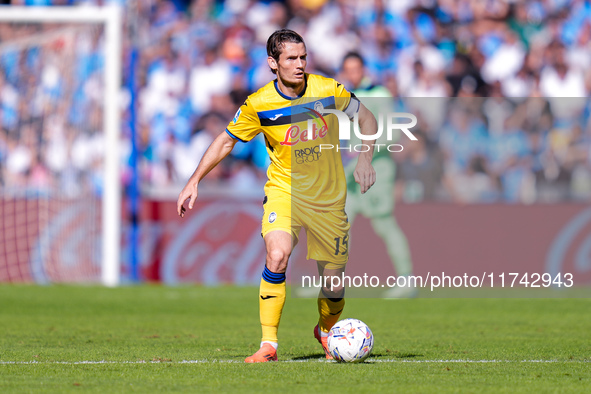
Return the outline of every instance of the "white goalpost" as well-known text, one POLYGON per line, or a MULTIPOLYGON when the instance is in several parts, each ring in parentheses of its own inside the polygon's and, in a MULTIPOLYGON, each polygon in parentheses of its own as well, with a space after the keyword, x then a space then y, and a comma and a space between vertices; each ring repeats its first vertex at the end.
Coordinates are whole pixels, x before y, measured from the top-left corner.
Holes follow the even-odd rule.
MULTIPOLYGON (((100 249, 93 253, 100 256, 100 274, 96 278, 91 275, 85 276, 82 281, 100 280, 105 286, 117 286, 120 280, 121 216, 121 199, 119 142, 121 122, 119 97, 122 63, 121 59, 122 41, 122 13, 119 7, 111 6, 98 8, 94 7, 28 7, 6 6, 0 8, 0 23, 15 25, 22 23, 33 24, 40 26, 63 24, 62 32, 66 30, 68 26, 97 25, 101 26, 101 39, 104 61, 96 61, 100 66, 98 73, 101 78, 101 88, 93 90, 88 88, 92 82, 86 81, 84 86, 55 88, 59 93, 44 93, 63 95, 72 90, 72 101, 76 100, 76 94, 87 89, 87 94, 92 95, 100 91, 102 103, 96 111, 100 120, 104 154, 101 161, 102 169, 102 183, 100 195, 100 218, 96 238, 100 238, 100 249)), ((18 223, 22 222, 17 216, 28 214, 15 204, 10 212, 6 209, 0 213, 0 229, 5 239, 0 241, 0 264, 0 280, 10 280, 25 269, 16 265, 23 265, 22 260, 35 260, 31 256, 43 255, 43 251, 39 252, 34 251, 20 252, 18 246, 13 246, 6 239, 13 231, 6 218, 11 215, 10 223, 15 223, 14 234, 19 234, 18 223), (27 257, 19 257, 19 252, 27 257)), ((60 230, 58 224, 42 228, 40 224, 35 231, 35 244, 50 248, 56 235, 51 232, 60 230)), ((82 238, 84 234, 72 234, 69 240, 62 242, 67 250, 57 254, 70 256, 74 262, 78 257, 72 256, 72 239, 82 238)), ((86 116, 90 118, 90 114, 76 114, 67 103, 55 103, 55 109, 74 116, 86 116)), ((27 44, 27 38, 17 37, 14 42, 0 42, 0 57, 4 48, 27 44)), ((55 33, 40 30, 35 38, 36 42, 50 41, 53 34, 60 34, 60 30, 56 28, 55 33)), ((71 37, 72 45, 83 45, 76 41, 78 33, 63 33, 66 41, 71 37)), ((53 74, 49 71, 38 76, 39 79, 51 79, 53 74)), ((9 155, 11 139, 10 133, 6 130, 7 151, 9 155)), ((32 61, 25 55, 21 54, 16 58, 22 62, 32 61)), ((72 73, 83 66, 73 66, 63 74, 72 73)), ((3 189, 10 190, 6 175, 4 176, 3 189)), ((34 281, 37 267, 30 268, 34 281)), ((82 210, 92 208, 84 208, 84 201, 78 201, 82 210)), ((65 281, 76 280, 64 275, 65 281)), ((68 158, 77 154, 68 151, 68 158)), ((71 55, 72 61, 77 59, 75 53, 71 55)), ((25 236, 33 230, 23 230, 25 236)), ((59 184, 55 193, 61 193, 59 184)), ((0 170, 3 167, 0 154, 0 170)), ((14 242, 18 242, 17 237, 13 235, 14 242)), ((75 139, 75 132, 71 132, 72 138, 75 139)), ((65 141, 71 137, 66 133, 65 141)), ((77 220, 74 212, 72 221, 77 220)), ((7 79, 9 75, 4 75, 2 79, 7 79)), ((0 88, 4 87, 0 79, 0 88)), ((48 132, 44 126, 43 133, 48 132)), ((67 230, 74 233, 78 230, 67 230)), ((40 140, 46 137, 36 137, 40 140)), ((53 206, 51 201, 47 206, 53 206)), ((63 206, 69 203, 64 201, 63 206)))

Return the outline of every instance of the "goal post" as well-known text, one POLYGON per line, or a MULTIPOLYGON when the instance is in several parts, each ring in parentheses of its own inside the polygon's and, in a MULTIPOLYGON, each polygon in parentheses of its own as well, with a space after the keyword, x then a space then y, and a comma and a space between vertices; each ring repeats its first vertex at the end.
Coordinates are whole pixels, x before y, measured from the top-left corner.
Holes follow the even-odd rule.
POLYGON ((104 93, 102 99, 102 119, 105 151, 103 165, 101 251, 101 282, 107 286, 117 286, 120 281, 121 213, 121 198, 119 146, 121 119, 119 107, 119 90, 121 81, 122 59, 122 12, 118 6, 94 7, 78 6, 68 7, 37 7, 4 6, 0 8, 0 23, 55 23, 100 24, 104 25, 104 67, 103 71, 104 85, 104 93))

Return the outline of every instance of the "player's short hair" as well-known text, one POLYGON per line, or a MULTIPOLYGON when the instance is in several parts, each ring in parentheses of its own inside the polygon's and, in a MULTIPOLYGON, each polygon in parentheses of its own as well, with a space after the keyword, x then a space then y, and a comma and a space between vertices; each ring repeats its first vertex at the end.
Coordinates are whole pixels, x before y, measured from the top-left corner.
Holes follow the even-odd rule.
POLYGON ((363 67, 364 65, 365 67, 365 61, 363 57, 357 52, 355 51, 349 51, 344 57, 341 64, 343 66, 346 61, 350 59, 356 59, 360 61, 363 67))
MULTIPOLYGON (((303 43, 305 47, 304 39, 296 32, 292 30, 288 29, 282 29, 276 31, 268 38, 267 45, 267 55, 278 61, 281 53, 284 46, 286 42, 295 43, 303 43)), ((276 70, 271 69, 272 73, 276 73, 276 70)))

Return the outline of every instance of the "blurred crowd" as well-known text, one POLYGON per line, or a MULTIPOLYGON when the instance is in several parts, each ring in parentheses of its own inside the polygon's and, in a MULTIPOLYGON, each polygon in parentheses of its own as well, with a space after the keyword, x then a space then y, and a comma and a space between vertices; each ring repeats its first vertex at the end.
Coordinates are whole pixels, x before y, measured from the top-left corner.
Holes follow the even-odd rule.
POLYGON ((92 26, 78 26, 0 23, 0 186, 4 193, 48 193, 57 189, 70 196, 85 194, 100 194, 102 189, 104 147, 102 86, 104 59, 101 48, 102 31, 92 26))
MULTIPOLYGON (((130 49, 135 45, 140 51, 136 78, 138 107, 137 138, 139 180, 144 193, 168 191, 174 197, 196 166, 210 142, 222 131, 246 96, 274 78, 267 66, 265 44, 272 31, 286 27, 298 31, 305 38, 309 55, 308 72, 339 78, 342 59, 350 50, 363 55, 370 81, 385 86, 394 97, 409 98, 405 104, 419 119, 420 143, 406 144, 403 152, 392 155, 398 164, 397 196, 405 201, 518 202, 584 200, 591 198, 591 107, 588 98, 591 88, 591 2, 577 0, 502 1, 482 0, 287 0, 283 1, 223 0, 18 0, 11 4, 77 6, 119 4, 125 8, 124 85, 128 86, 130 49)), ((82 174, 94 174, 90 179, 101 178, 96 168, 97 124, 87 119, 101 119, 101 107, 85 112, 97 98, 95 76, 103 61, 97 48, 102 43, 91 34, 75 44, 74 65, 47 69, 55 48, 43 49, 41 58, 29 50, 12 52, 1 44, 17 35, 6 26, 0 28, 1 183, 4 188, 17 182, 76 183, 82 174), (71 104, 38 104, 42 102, 66 103, 65 94, 73 95, 71 104), (20 75, 25 66, 32 70, 26 82, 20 75)), ((221 186, 235 192, 259 189, 266 179, 267 154, 262 136, 247 144, 237 144, 229 159, 207 176, 207 187, 221 186)), ((129 112, 124 111, 123 133, 124 157, 124 183, 131 180, 129 112)), ((100 189, 98 179, 83 187, 100 189)), ((123 105, 129 102, 130 92, 124 88, 123 105)))

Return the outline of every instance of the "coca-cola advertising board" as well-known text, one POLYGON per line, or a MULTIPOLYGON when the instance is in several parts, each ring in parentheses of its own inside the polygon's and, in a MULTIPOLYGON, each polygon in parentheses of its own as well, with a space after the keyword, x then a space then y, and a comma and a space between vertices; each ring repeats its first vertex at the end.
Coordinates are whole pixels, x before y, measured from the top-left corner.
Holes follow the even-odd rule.
MULTIPOLYGON (((449 275, 477 275, 508 272, 550 273, 571 272, 576 286, 591 284, 591 208, 584 204, 537 205, 467 205, 425 203, 398 205, 395 212, 396 220, 409 241, 414 275, 423 275, 444 272, 449 275)), ((139 217, 139 256, 141 280, 170 284, 193 283, 209 285, 227 284, 254 285, 259 282, 266 255, 261 233, 262 201, 226 198, 199 201, 182 219, 176 214, 176 203, 172 201, 143 200, 139 217)), ((100 278, 100 228, 93 224, 100 223, 100 211, 77 204, 62 204, 51 209, 28 212, 27 222, 10 217, 14 229, 7 225, 7 209, 2 212, 4 225, 0 227, 0 282, 98 282, 100 278)), ((375 233, 369 220, 359 216, 351 231, 351 247, 347 274, 356 275, 371 272, 396 275, 383 242, 375 233)), ((315 263, 305 261, 305 235, 301 234, 300 243, 292 256, 288 278, 293 279, 305 272, 315 272, 315 263)), ((128 216, 123 208, 122 266, 123 284, 128 279, 130 257, 128 216)))

